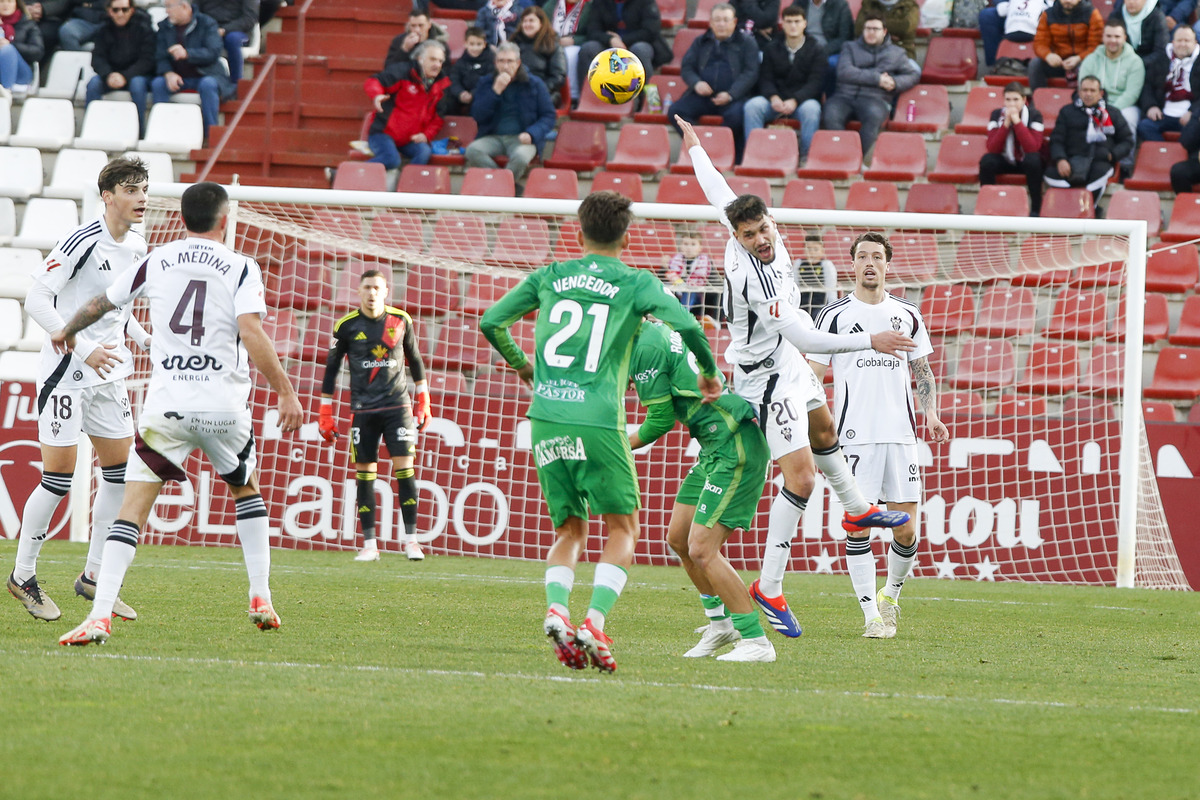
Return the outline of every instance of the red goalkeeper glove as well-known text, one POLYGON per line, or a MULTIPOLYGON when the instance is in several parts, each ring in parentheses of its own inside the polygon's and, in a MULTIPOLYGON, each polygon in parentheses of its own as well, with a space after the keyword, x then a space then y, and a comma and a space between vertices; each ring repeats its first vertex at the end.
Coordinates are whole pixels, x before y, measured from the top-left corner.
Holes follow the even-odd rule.
POLYGON ((431 409, 430 396, 428 391, 421 391, 415 395, 413 411, 418 430, 423 430, 429 423, 431 416, 431 409))
POLYGON ((336 424, 332 412, 332 402, 324 401, 320 404, 319 413, 319 433, 326 443, 334 443, 337 439, 339 435, 336 428, 336 424))

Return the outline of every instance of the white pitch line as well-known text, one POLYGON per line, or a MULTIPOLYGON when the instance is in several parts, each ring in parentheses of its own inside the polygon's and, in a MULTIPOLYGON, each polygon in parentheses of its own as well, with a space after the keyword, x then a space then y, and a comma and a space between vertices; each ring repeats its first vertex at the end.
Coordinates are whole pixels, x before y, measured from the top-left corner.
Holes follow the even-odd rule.
POLYGON ((977 698, 936 695, 862 691, 759 687, 711 684, 677 683, 618 678, 583 677, 459 670, 420 669, 374 665, 336 665, 296 662, 251 661, 227 659, 150 656, 98 652, 91 650, 81 653, 57 650, 37 651, 0 649, 0 655, 35 656, 54 658, 75 657, 149 663, 227 667, 250 667, 284 669, 330 670, 336 672, 362 672, 416 676, 485 679, 603 685, 615 684, 623 688, 682 689, 703 692, 750 693, 797 696, 801 695, 898 700, 937 703, 1010 705, 1050 709, 1104 710, 1132 713, 1177 714, 1200 714, 1200 709, 1134 706, 1092 705, 1008 698, 977 698))

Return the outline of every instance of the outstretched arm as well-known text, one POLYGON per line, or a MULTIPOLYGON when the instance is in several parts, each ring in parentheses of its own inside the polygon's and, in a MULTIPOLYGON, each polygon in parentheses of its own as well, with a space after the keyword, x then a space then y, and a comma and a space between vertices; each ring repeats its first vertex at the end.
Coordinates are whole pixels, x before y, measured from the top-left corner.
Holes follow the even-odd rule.
POLYGON ((691 124, 676 115, 675 119, 683 138, 682 146, 690 155, 695 175, 711 205, 712 205, 724 214, 724 208, 737 197, 724 178, 711 162, 691 124))

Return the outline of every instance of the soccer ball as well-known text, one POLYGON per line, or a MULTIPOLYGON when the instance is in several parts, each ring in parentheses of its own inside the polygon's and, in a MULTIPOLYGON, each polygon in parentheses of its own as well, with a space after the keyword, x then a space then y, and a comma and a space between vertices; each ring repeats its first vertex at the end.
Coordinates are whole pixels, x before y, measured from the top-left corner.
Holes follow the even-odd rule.
POLYGON ((627 103, 636 97, 645 85, 645 70, 639 59, 631 51, 621 48, 610 48, 599 53, 590 64, 588 72, 588 84, 595 95, 604 102, 615 105, 627 103))

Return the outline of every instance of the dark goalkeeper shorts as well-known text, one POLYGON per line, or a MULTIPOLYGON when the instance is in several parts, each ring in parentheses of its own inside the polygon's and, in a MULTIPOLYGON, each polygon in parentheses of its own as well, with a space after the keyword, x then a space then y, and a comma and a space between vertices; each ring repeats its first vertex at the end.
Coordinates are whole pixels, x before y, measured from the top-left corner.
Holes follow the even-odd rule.
POLYGON ((764 488, 770 455, 765 436, 752 420, 742 423, 732 437, 718 446, 701 450, 697 463, 689 472, 680 486, 676 499, 677 503, 695 506, 694 522, 710 529, 718 522, 730 528, 750 529, 764 488))
POLYGON ((640 492, 627 435, 618 430, 553 422, 531 419, 532 452, 542 492, 547 504, 553 527, 558 528, 571 516, 587 520, 590 514, 632 514, 640 509, 640 492))
POLYGON ((378 461, 379 440, 384 439, 390 457, 412 457, 415 453, 416 430, 410 406, 403 405, 376 411, 361 411, 353 415, 350 431, 350 443, 352 460, 356 463, 374 463, 378 461))

